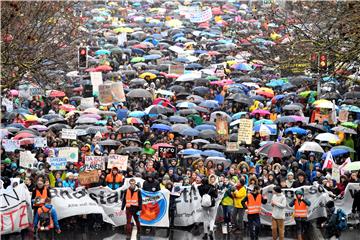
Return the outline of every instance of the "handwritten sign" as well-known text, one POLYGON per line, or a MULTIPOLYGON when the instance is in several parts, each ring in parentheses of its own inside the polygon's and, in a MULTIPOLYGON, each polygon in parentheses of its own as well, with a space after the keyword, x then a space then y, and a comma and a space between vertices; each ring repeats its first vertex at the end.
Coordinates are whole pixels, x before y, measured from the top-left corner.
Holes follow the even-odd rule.
POLYGON ((112 169, 113 167, 117 167, 119 171, 125 171, 127 170, 128 160, 128 156, 126 155, 109 155, 108 158, 108 163, 107 167, 108 169, 112 169))
POLYGON ((19 165, 24 168, 32 168, 35 164, 37 161, 35 157, 35 154, 33 154, 29 151, 21 151, 20 154, 19 165))
POLYGON ((250 119, 240 119, 238 131, 238 142, 239 146, 242 142, 245 142, 247 144, 251 144, 252 142, 252 137, 253 121, 250 119))
POLYGON ((159 158, 166 159, 176 158, 176 148, 174 147, 164 147, 160 146, 158 149, 158 154, 159 158))
POLYGON ((332 179, 334 179, 338 184, 340 181, 340 166, 336 164, 332 164, 332 179))
POLYGON ((36 137, 35 139, 34 137, 34 146, 40 148, 48 147, 47 146, 47 138, 40 137, 36 137))
POLYGON ((2 141, 2 145, 4 148, 6 152, 13 152, 17 149, 20 149, 20 140, 4 139, 2 141))
POLYGON ((74 147, 61 147, 63 148, 58 148, 58 157, 65 158, 69 162, 78 162, 78 148, 74 147))
POLYGON ((93 171, 89 171, 81 172, 79 174, 78 179, 81 185, 87 185, 92 183, 96 183, 99 182, 99 178, 98 171, 96 170, 91 170, 93 171))
POLYGON ((29 89, 30 91, 30 96, 41 96, 45 95, 45 91, 41 88, 31 88, 29 89))
POLYGON ((82 98, 80 102, 80 105, 86 107, 93 107, 94 105, 94 97, 85 97, 87 98, 82 98))
POLYGON ((51 167, 50 166, 50 170, 65 170, 66 168, 67 161, 66 158, 56 157, 48 157, 47 160, 51 167))
POLYGON ((103 81, 102 72, 90 72, 90 75, 91 83, 93 87, 93 94, 98 92, 99 90, 99 85, 103 84, 103 81))
POLYGON ((62 139, 71 139, 76 140, 77 136, 77 134, 75 133, 77 133, 76 129, 69 129, 63 128, 61 134, 62 139))
POLYGON ((212 18, 212 12, 211 8, 208 7, 207 9, 203 11, 199 11, 194 13, 190 16, 190 21, 193 23, 200 23, 208 21, 212 18))
POLYGON ((100 156, 86 156, 85 159, 85 169, 88 170, 96 170, 98 169, 105 170, 105 161, 104 157, 100 156))
POLYGON ((234 152, 239 150, 239 147, 238 142, 226 142, 226 151, 229 152, 234 152))
POLYGON ((338 120, 341 122, 347 122, 348 120, 349 112, 346 110, 343 109, 339 111, 339 115, 338 120))
POLYGON ((113 103, 113 100, 112 89, 111 85, 107 84, 103 84, 98 86, 99 88, 99 100, 101 104, 109 104, 113 103))
POLYGON ((180 75, 184 74, 185 69, 184 65, 169 65, 169 68, 168 73, 171 74, 175 74, 180 75))
POLYGON ((227 139, 228 137, 228 123, 226 119, 227 118, 218 117, 216 120, 216 131, 219 136, 223 139, 227 139))
POLYGON ((121 82, 118 82, 111 84, 111 91, 113 96, 113 100, 120 102, 124 102, 126 101, 126 97, 124 92, 123 85, 121 82))

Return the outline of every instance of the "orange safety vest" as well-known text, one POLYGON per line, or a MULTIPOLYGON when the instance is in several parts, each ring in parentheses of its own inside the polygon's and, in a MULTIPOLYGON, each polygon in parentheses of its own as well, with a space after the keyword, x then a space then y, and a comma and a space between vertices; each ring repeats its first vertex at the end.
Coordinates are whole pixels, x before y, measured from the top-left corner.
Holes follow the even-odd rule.
POLYGON ((261 202, 262 198, 261 194, 258 194, 255 200, 254 197, 252 194, 248 194, 247 209, 248 207, 248 214, 260 214, 261 210, 261 202))
MULTIPOLYGON (((48 226, 44 228, 43 229, 41 225, 40 224, 40 220, 38 224, 38 229, 41 230, 49 230, 53 228, 54 228, 53 220, 51 216, 51 213, 50 215, 50 222, 49 226, 48 226)), ((37 212, 39 217, 42 213, 46 213, 50 211, 51 209, 48 208, 44 206, 40 207, 37 212)))
POLYGON ((307 208, 306 204, 302 201, 299 202, 296 198, 294 206, 295 211, 294 213, 294 217, 303 218, 307 218, 307 208))
MULTIPOLYGON (((40 197, 43 201, 44 202, 46 201, 44 200, 48 197, 47 194, 47 189, 45 186, 41 195, 40 191, 37 189, 36 190, 36 196, 34 197, 40 197)), ((34 206, 38 206, 36 207, 42 206, 45 204, 43 203, 38 204, 34 203, 34 206)))
POLYGON ((131 191, 129 188, 126 193, 126 207, 135 206, 139 206, 139 204, 138 191, 136 191, 132 194, 131 195, 131 191))
POLYGON ((116 174, 115 179, 112 173, 109 173, 106 178, 106 182, 111 183, 121 183, 123 179, 121 175, 120 174, 116 174))

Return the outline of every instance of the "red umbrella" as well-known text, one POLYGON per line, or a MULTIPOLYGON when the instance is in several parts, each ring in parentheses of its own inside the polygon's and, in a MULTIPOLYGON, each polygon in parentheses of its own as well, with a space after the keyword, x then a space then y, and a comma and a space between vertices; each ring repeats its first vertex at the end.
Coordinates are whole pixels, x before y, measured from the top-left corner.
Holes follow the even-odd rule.
POLYGON ((84 71, 88 72, 95 72, 98 70, 95 68, 89 68, 84 71))
POLYGON ((213 8, 212 9, 212 14, 215 15, 220 15, 224 14, 222 10, 221 11, 221 7, 215 7, 213 8))
POLYGON ((158 144, 154 144, 152 147, 153 149, 158 150, 159 147, 173 147, 173 145, 166 143, 156 143, 158 144))
POLYGON ((56 90, 52 90, 49 95, 49 97, 64 97, 66 94, 64 92, 56 90))
POLYGON ((168 78, 174 78, 174 79, 179 77, 181 75, 175 74, 166 74, 165 77, 168 78))
POLYGON ((34 140, 35 142, 34 138, 24 138, 20 140, 20 145, 29 145, 34 144, 34 140))
POLYGON ((107 65, 102 65, 97 67, 96 66, 96 71, 111 71, 112 69, 113 68, 107 65))
POLYGON ((59 107, 59 108, 65 111, 70 112, 76 110, 76 107, 70 104, 64 104, 59 107))
POLYGON ((130 48, 132 48, 146 49, 149 47, 145 44, 142 43, 134 45, 130 48))
POLYGON ((258 153, 261 154, 267 155, 267 157, 276 157, 281 158, 291 156, 293 155, 293 151, 288 145, 276 142, 275 143, 271 142, 266 144, 265 145, 258 149, 258 153))
POLYGON ((34 138, 35 136, 34 134, 27 132, 22 132, 16 135, 11 139, 15 140, 19 140, 25 138, 34 138))

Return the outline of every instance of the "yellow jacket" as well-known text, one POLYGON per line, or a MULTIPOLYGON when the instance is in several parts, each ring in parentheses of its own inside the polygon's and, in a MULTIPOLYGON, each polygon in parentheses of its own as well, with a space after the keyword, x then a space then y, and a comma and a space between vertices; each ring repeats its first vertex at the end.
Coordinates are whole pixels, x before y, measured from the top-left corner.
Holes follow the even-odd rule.
POLYGON ((244 208, 241 202, 242 202, 244 198, 245 198, 247 193, 246 194, 246 189, 244 186, 242 187, 238 190, 237 190, 232 193, 234 198, 234 207, 237 208, 244 208))

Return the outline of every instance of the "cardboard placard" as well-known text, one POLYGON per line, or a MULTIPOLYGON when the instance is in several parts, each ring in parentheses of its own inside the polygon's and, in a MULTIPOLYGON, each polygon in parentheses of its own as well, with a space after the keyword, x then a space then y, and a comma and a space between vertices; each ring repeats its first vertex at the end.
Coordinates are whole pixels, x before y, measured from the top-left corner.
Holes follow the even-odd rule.
POLYGON ((97 169, 105 170, 105 158, 101 156, 86 156, 85 159, 85 165, 84 165, 86 170, 99 170, 97 169))
POLYGON ((234 152, 239 150, 239 147, 238 142, 226 142, 226 151, 229 152, 234 152))
POLYGON ((184 65, 178 64, 180 65, 169 65, 169 68, 168 73, 171 74, 175 74, 180 75, 184 74, 185 69, 184 65))
POLYGON ((101 104, 111 104, 113 103, 112 86, 107 84, 103 84, 98 86, 99 92, 99 100, 101 104))
POLYGON ((339 115, 338 120, 341 122, 347 122, 348 120, 349 112, 346 110, 343 109, 339 111, 339 115))
POLYGON ((20 149, 20 140, 4 139, 2 139, 2 145, 4 148, 6 153, 7 152, 13 152, 17 149, 20 149))
POLYGON ((245 142, 247 144, 251 144, 252 142, 252 137, 253 121, 250 119, 240 119, 238 131, 238 142, 239 146, 242 142, 245 142))
POLYGON ((334 163, 332 165, 332 179, 334 179, 338 184, 340 181, 340 166, 334 163))
POLYGON ((82 98, 80 102, 80 105, 87 108, 94 107, 94 97, 85 97, 87 98, 82 98))
POLYGON ((48 147, 47 146, 47 138, 40 137, 36 137, 35 139, 34 137, 34 146, 40 148, 48 147))
POLYGON ((66 158, 58 157, 48 157, 47 160, 47 162, 51 165, 50 170, 65 170, 66 168, 67 161, 66 158))
POLYGON ((127 170, 128 160, 128 155, 115 155, 113 154, 108 156, 108 162, 107 167, 108 169, 112 169, 113 167, 117 167, 119 171, 125 171, 127 170))
POLYGON ((96 170, 91 170, 93 171, 89 171, 81 172, 79 174, 78 179, 81 185, 87 185, 92 183, 96 183, 99 182, 99 178, 98 171, 96 170))
POLYGON ((77 134, 75 133, 77 133, 76 129, 69 129, 63 128, 61 132, 61 138, 64 139, 71 139, 76 140, 77 138, 77 134))
POLYGON ((58 148, 58 157, 65 158, 69 162, 78 162, 78 153, 79 149, 75 147, 61 147, 63 148, 58 148))
POLYGON ((112 84, 111 85, 111 91, 113 96, 113 100, 119 102, 124 102, 126 101, 126 97, 123 86, 122 82, 117 82, 112 84))
POLYGON ((175 147, 164 147, 160 146, 158 149, 158 155, 160 159, 167 159, 176 158, 176 156, 177 152, 175 147))
POLYGON ((30 168, 34 167, 34 166, 37 161, 34 154, 29 151, 22 151, 21 153, 20 151, 20 156, 19 163, 20 167, 26 168, 30 168))
POLYGON ((226 118, 218 117, 216 120, 216 131, 219 136, 223 139, 228 139, 228 131, 229 133, 228 127, 228 123, 226 118))

